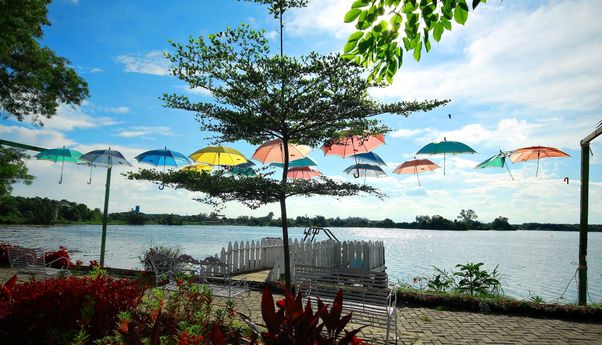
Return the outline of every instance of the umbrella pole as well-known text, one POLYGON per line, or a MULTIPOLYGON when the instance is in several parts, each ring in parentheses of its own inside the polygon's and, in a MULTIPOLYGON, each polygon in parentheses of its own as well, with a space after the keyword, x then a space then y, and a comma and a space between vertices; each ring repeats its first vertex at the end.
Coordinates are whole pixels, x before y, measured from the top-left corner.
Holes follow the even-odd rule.
MULTIPOLYGON (((165 178, 163 174, 162 179, 162 183, 159 187, 159 190, 163 190, 165 185, 164 180, 165 178)), ((164 175, 165 173, 165 166, 166 160, 164 156, 163 172, 164 175)))
POLYGON ((504 164, 512 180, 514 180, 513 176, 510 171, 507 163, 504 164))
POLYGON ((90 185, 92 181, 92 170, 93 166, 90 162, 90 176, 88 181, 87 182, 88 185, 90 185))
POLYGON ((415 171, 417 178, 419 187, 421 186, 419 177, 416 165, 415 167, 415 171))
POLYGON ((108 214, 108 208, 110 189, 111 174, 112 166, 109 165, 107 172, 107 178, 106 180, 105 191, 104 210, 102 222, 102 236, 101 240, 100 259, 100 266, 103 267, 104 265, 105 250, 106 238, 106 233, 108 214))
POLYGON ((60 178, 58 182, 60 184, 62 184, 63 173, 64 163, 64 157, 61 157, 62 159, 61 169, 60 178))
POLYGON ((446 154, 444 151, 444 177, 446 174, 446 154))
POLYGON ((540 153, 538 152, 537 164, 536 173, 536 178, 538 175, 539 166, 540 158, 540 153))

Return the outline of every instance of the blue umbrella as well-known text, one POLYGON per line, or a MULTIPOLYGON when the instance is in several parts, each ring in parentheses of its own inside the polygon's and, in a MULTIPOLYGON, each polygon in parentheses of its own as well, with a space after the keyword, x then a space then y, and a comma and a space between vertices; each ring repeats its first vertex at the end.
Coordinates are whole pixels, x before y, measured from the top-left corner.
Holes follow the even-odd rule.
MULTIPOLYGON (((174 167, 178 168, 187 165, 191 165, 191 160, 184 155, 178 152, 169 150, 167 148, 161 149, 147 151, 138 155, 135 158, 138 162, 152 165, 156 167, 163 165, 163 172, 165 172, 166 166, 174 167)), ((164 189, 164 182, 159 187, 160 191, 164 189)))
POLYGON ((463 143, 455 141, 448 141, 444 137, 444 141, 435 143, 430 143, 425 146, 419 150, 416 154, 425 154, 432 155, 443 154, 444 158, 444 176, 445 174, 445 164, 446 154, 477 153, 477 152, 467 145, 463 143))
POLYGON ((379 177, 388 175, 383 169, 376 165, 361 163, 362 164, 357 164, 350 166, 343 171, 348 174, 354 173, 352 175, 356 178, 363 176, 364 178, 369 177, 379 177))
MULTIPOLYGON (((302 158, 290 161, 289 164, 289 168, 297 167, 301 167, 316 166, 318 165, 311 157, 307 156, 302 158)), ((282 163, 271 163, 270 166, 278 167, 279 168, 283 168, 284 164, 282 163)))
POLYGON ((386 166, 386 164, 382 159, 382 158, 375 153, 373 152, 368 152, 364 153, 360 153, 350 156, 355 159, 356 163, 360 163, 375 164, 381 166, 386 166))
POLYGON ((107 150, 95 150, 87 153, 80 157, 81 160, 88 162, 91 166, 96 165, 107 166, 107 177, 105 187, 105 191, 104 210, 102 224, 101 251, 100 249, 100 265, 104 267, 104 262, 106 238, 106 233, 108 214, 108 208, 110 189, 111 173, 113 165, 132 166, 123 156, 120 152, 109 149, 107 150))

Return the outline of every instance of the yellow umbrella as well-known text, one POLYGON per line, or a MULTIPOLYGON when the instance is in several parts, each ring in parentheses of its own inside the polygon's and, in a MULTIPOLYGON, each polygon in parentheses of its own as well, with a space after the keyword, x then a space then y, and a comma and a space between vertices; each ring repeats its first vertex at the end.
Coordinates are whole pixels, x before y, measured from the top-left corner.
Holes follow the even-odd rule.
POLYGON ((244 163, 248 162, 247 161, 243 154, 236 150, 228 147, 218 146, 209 146, 195 152, 188 156, 194 161, 200 163, 206 163, 210 165, 228 166, 232 166, 244 163))
POLYGON ((183 170, 199 172, 200 173, 206 171, 204 172, 208 172, 211 171, 213 167, 210 165, 203 163, 199 164, 196 164, 187 166, 181 169, 183 170))

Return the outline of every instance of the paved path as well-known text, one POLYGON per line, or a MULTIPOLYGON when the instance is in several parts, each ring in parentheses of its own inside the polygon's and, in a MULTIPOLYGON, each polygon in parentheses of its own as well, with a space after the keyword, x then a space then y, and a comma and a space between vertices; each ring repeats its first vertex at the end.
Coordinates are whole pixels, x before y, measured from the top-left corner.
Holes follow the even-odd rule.
MULTIPOLYGON (((401 338, 400 344, 543 344, 602 344, 602 324, 595 324, 563 321, 559 320, 499 315, 487 315, 478 313, 442 311, 424 308, 398 308, 398 333, 401 338)), ((261 293, 252 291, 250 297, 240 296, 235 297, 238 311, 249 316, 257 323, 263 323, 261 319, 260 304, 261 293)), ((382 343, 383 333, 381 329, 367 328, 363 335, 367 338, 376 338, 377 343, 382 343)), ((273 298, 279 299, 278 295, 273 298)))

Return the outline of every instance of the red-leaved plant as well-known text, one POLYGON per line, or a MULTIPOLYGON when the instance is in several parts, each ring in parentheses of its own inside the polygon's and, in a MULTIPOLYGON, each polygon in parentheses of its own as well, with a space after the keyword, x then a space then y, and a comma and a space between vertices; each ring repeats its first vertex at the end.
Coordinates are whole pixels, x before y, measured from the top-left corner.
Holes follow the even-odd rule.
POLYGON ((265 344, 291 345, 296 344, 322 344, 331 345, 366 344, 363 340, 355 336, 363 327, 347 332, 345 328, 351 319, 352 313, 341 318, 343 303, 343 293, 340 289, 330 309, 318 298, 318 310, 314 312, 309 299, 303 309, 301 293, 295 297, 285 290, 285 298, 275 303, 280 310, 276 311, 272 294, 266 287, 263 291, 261 310, 267 331, 261 334, 265 344))
POLYGON ((86 332, 90 341, 104 336, 112 330, 118 319, 119 312, 133 309, 139 303, 143 291, 134 280, 114 280, 106 276, 92 277, 72 277, 29 282, 22 284, 16 284, 16 275, 0 289, 0 339, 7 344, 69 344, 77 333, 86 332))
POLYGON ((55 251, 48 251, 44 253, 45 257, 45 261, 50 267, 63 269, 64 268, 71 268, 77 265, 75 263, 71 262, 69 253, 66 247, 60 245, 59 250, 55 251))

